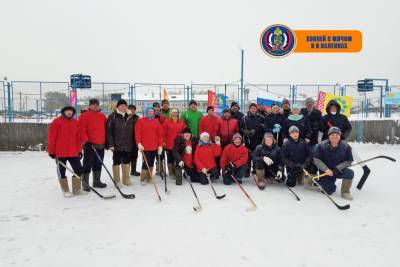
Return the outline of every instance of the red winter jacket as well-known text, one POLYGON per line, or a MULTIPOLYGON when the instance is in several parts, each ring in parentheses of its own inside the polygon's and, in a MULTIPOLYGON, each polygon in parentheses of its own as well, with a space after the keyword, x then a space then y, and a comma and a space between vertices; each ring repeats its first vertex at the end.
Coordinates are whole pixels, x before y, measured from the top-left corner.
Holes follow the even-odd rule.
POLYGON ((141 143, 144 147, 144 151, 152 151, 157 150, 159 146, 162 146, 164 142, 163 137, 163 129, 160 123, 157 119, 153 118, 154 119, 149 119, 146 117, 141 117, 137 122, 135 128, 135 134, 136 144, 141 143))
POLYGON ((245 164, 247 164, 248 158, 248 150, 245 146, 244 144, 243 144, 238 147, 232 144, 228 144, 224 149, 221 157, 220 164, 221 169, 223 169, 227 166, 229 162, 233 162, 237 167, 239 167, 245 164))
POLYGON ((89 110, 81 114, 78 119, 81 133, 80 132, 83 144, 89 142, 93 144, 105 144, 106 138, 106 130, 107 118, 103 112, 97 111, 93 111, 89 110))
POLYGON ((77 157, 82 149, 82 142, 80 136, 79 126, 78 121, 74 118, 68 119, 63 116, 58 116, 60 117, 55 118, 50 125, 48 132, 48 152, 50 155, 54 154, 57 158, 72 157, 77 157))
POLYGON ((207 115, 201 118, 199 124, 199 135, 204 132, 205 132, 209 133, 210 137, 210 140, 214 141, 216 136, 218 132, 218 117, 214 116, 211 117, 207 115))
POLYGON ((197 145, 195 152, 194 159, 194 161, 197 167, 198 172, 200 172, 204 167, 208 171, 213 168, 216 167, 216 163, 215 158, 221 155, 221 146, 219 145, 214 144, 211 144, 207 145, 197 145))
POLYGON ((164 122, 165 122, 166 118, 165 116, 159 113, 155 113, 154 116, 154 118, 158 120, 161 124, 162 126, 164 122))
POLYGON ((165 144, 165 149, 172 150, 174 147, 176 138, 181 134, 186 127, 187 127, 185 123, 182 119, 178 119, 178 120, 179 121, 175 122, 170 118, 164 121, 163 125, 164 141, 166 145, 165 144))
POLYGON ((223 146, 224 146, 231 143, 233 135, 236 133, 239 133, 238 120, 231 118, 227 120, 222 117, 218 121, 218 130, 217 135, 221 137, 221 142, 223 146))

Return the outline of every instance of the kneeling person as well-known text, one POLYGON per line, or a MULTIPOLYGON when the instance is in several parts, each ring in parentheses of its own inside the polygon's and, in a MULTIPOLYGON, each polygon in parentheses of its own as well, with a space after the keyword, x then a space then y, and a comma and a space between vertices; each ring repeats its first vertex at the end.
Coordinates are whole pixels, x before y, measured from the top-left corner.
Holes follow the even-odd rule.
POLYGON ((234 176, 241 184, 243 178, 245 174, 248 169, 248 163, 247 165, 248 157, 248 150, 245 146, 242 141, 242 137, 239 133, 233 134, 232 144, 227 145, 224 149, 221 158, 220 165, 223 172, 223 183, 226 185, 230 185, 233 180, 230 175, 234 176))
POLYGON ((200 141, 196 148, 194 160, 198 170, 200 183, 204 185, 208 183, 207 175, 210 174, 210 179, 214 180, 219 177, 219 170, 217 167, 215 158, 221 155, 221 150, 220 139, 218 136, 215 138, 216 144, 210 142, 210 136, 207 132, 203 132, 200 136, 200 141))

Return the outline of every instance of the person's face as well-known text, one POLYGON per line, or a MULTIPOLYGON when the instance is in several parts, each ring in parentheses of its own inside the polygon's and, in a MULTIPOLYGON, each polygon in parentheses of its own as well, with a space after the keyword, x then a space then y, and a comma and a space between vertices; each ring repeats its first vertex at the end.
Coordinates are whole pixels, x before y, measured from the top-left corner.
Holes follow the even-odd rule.
POLYGON ((329 135, 329 139, 332 145, 333 146, 337 146, 340 140, 340 135, 336 133, 331 133, 333 134, 329 135))
POLYGON ((264 110, 264 106, 262 104, 258 104, 260 105, 257 105, 258 110, 264 110))
POLYGON ((163 103, 162 107, 164 110, 168 110, 169 108, 169 103, 163 103))
POLYGON ((117 107, 120 112, 125 113, 127 110, 127 105, 123 104, 122 104, 117 107))
POLYGON ((298 115, 300 113, 300 109, 293 109, 292 112, 293 115, 298 115))
POLYGON ((73 116, 73 111, 69 109, 65 111, 64 114, 65 117, 70 118, 73 116))
POLYGON ((295 132, 297 131, 290 133, 290 137, 295 140, 297 140, 299 137, 299 132, 295 132))
POLYGON ((269 146, 268 147, 272 146, 273 142, 273 138, 269 137, 268 137, 266 138, 265 139, 265 145, 269 146))
POLYGON ((133 113, 131 114, 135 114, 136 113, 136 109, 132 108, 129 108, 129 110, 133 113))
POLYGON ((279 106, 273 106, 271 110, 272 110, 273 113, 278 113, 279 109, 279 106))
POLYGON ((309 102, 306 104, 306 108, 309 110, 313 109, 314 105, 314 103, 313 102, 309 102))
POLYGON ((209 136, 205 136, 204 138, 204 142, 207 143, 210 141, 210 137, 209 136))
POLYGON ((337 107, 335 106, 331 106, 330 109, 330 113, 335 114, 337 113, 337 107))
POLYGON ((254 114, 255 113, 257 112, 257 107, 253 106, 251 106, 249 110, 250 112, 254 114))
POLYGON ((191 138, 191 133, 185 133, 184 132, 183 137, 186 141, 189 141, 191 138))
POLYGON ((98 111, 99 109, 99 105, 97 104, 93 104, 89 105, 89 110, 94 111, 98 111))
POLYGON ((196 104, 192 104, 189 106, 190 110, 195 111, 197 110, 197 105, 196 104))
POLYGON ((154 106, 156 107, 152 107, 154 108, 154 112, 157 113, 159 113, 161 108, 159 107, 161 106, 154 106))
POLYGON ((236 113, 236 111, 237 113, 239 109, 238 106, 235 105, 231 107, 232 112, 236 113))
POLYGON ((290 109, 290 105, 285 103, 285 104, 282 105, 282 109, 285 110, 289 110, 290 109))
POLYGON ((207 112, 207 113, 209 116, 213 116, 214 114, 214 109, 209 109, 207 112))
POLYGON ((178 117, 178 112, 171 112, 171 117, 176 118, 178 117))
POLYGON ((147 116, 152 117, 154 116, 154 111, 155 110, 152 109, 148 110, 147 115, 147 116))
POLYGON ((223 115, 224 119, 229 120, 231 116, 230 112, 225 112, 223 115))
POLYGON ((237 146, 241 145, 241 139, 239 138, 235 138, 233 142, 233 143, 237 146))

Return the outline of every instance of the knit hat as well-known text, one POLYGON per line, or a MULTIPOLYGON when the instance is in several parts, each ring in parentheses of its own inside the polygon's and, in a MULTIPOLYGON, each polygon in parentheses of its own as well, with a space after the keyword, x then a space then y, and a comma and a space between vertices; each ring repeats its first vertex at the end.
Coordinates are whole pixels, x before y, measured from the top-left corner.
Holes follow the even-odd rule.
POLYGON ((337 127, 333 126, 335 127, 331 127, 328 131, 328 136, 329 136, 334 133, 336 133, 340 135, 341 135, 341 130, 337 127))
POLYGON ((295 103, 297 104, 293 104, 292 109, 293 110, 297 109, 301 109, 299 104, 295 103))
POLYGON ((127 105, 127 102, 123 99, 119 99, 121 100, 118 100, 116 107, 118 107, 120 105, 127 105))
POLYGON ((257 108, 257 105, 255 103, 251 103, 249 106, 249 111, 252 106, 253 106, 257 108))
POLYGON ((99 101, 100 100, 93 98, 89 100, 89 105, 99 105, 99 101))
POLYGON ((240 108, 237 102, 233 101, 230 106, 231 108, 235 106, 238 106, 236 107, 240 108))
POLYGON ((282 104, 282 105, 287 104, 290 106, 290 103, 288 99, 283 99, 282 104))
POLYGON ((238 133, 235 133, 232 138, 232 142, 233 141, 238 138, 241 140, 242 140, 242 136, 238 133))
POLYGON ((136 106, 132 104, 130 104, 129 106, 128 104, 128 109, 132 109, 136 110, 136 106))
POLYGON ((68 110, 72 110, 73 114, 73 117, 75 115, 76 111, 74 107, 70 106, 66 106, 61 109, 61 114, 65 114, 63 113, 68 110))
POLYGON ((178 113, 179 113, 179 110, 176 108, 172 108, 171 111, 171 113, 175 113, 173 112, 178 113))
POLYGON ((161 105, 168 104, 169 104, 169 100, 165 99, 164 98, 161 102, 161 105))
POLYGON ((183 134, 188 133, 192 134, 192 132, 190 128, 188 127, 183 130, 183 134))
POLYGON ((224 111, 221 113, 230 113, 230 109, 226 108, 222 110, 224 111))
POLYGON ((309 98, 306 98, 304 104, 305 102, 305 106, 306 105, 310 103, 312 103, 313 105, 314 101, 311 97, 307 97, 309 98))
POLYGON ((193 104, 197 105, 197 102, 195 100, 191 100, 189 103, 189 107, 190 106, 193 104))
POLYGON ((153 108, 158 107, 160 107, 160 103, 158 102, 153 102, 153 108))
POLYGON ((200 139, 199 142, 200 145, 208 145, 210 142, 210 140, 207 142, 204 141, 205 138, 210 136, 209 135, 207 132, 204 132, 200 134, 199 139, 200 139))
POLYGON ((264 139, 270 138, 274 139, 274 137, 273 133, 269 132, 266 132, 264 135, 264 139))
POLYGON ((212 106, 208 106, 206 110, 208 112, 210 110, 214 110, 214 107, 212 106))
POLYGON ((144 111, 144 116, 148 117, 148 115, 147 115, 150 110, 153 110, 154 112, 154 108, 151 106, 147 106, 144 111))
POLYGON ((298 127, 293 125, 293 127, 292 125, 289 129, 289 134, 293 133, 294 132, 299 132, 299 128, 298 127))

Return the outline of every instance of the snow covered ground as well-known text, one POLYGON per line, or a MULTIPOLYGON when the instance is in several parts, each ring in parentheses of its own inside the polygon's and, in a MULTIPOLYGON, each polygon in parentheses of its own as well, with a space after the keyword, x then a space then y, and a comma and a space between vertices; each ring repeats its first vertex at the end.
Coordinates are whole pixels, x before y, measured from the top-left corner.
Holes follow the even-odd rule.
MULTIPOLYGON (((203 266, 363 266, 398 266, 398 245, 400 241, 400 195, 399 164, 380 159, 368 164, 372 172, 362 191, 353 190, 355 198, 349 210, 341 211, 335 208, 325 196, 299 187, 294 188, 301 198, 299 203, 283 185, 274 185, 260 192, 250 179, 243 184, 260 208, 253 212, 246 212, 249 203, 236 185, 224 186, 220 181, 216 186, 217 193, 227 193, 225 200, 215 200, 209 186, 194 184, 204 209, 198 214, 191 209, 195 202, 188 183, 178 188, 169 180, 170 195, 163 194, 163 184, 159 178, 158 184, 163 201, 159 204, 152 185, 139 186, 138 177, 134 179, 135 186, 121 189, 136 194, 136 199, 128 200, 118 197, 112 200, 102 200, 93 194, 67 199, 62 197, 58 183, 54 162, 44 152, 0 152, 0 266, 203 266)), ((384 154, 400 159, 400 146, 353 144, 362 158, 384 154)), ((115 192, 104 171, 102 178, 110 186, 100 192, 107 194, 115 192)), ((354 167, 357 183, 361 175, 361 168, 354 167)), ((111 166, 110 152, 107 152, 106 165, 111 166)), ((347 203, 336 194, 334 198, 341 203, 347 203)))

